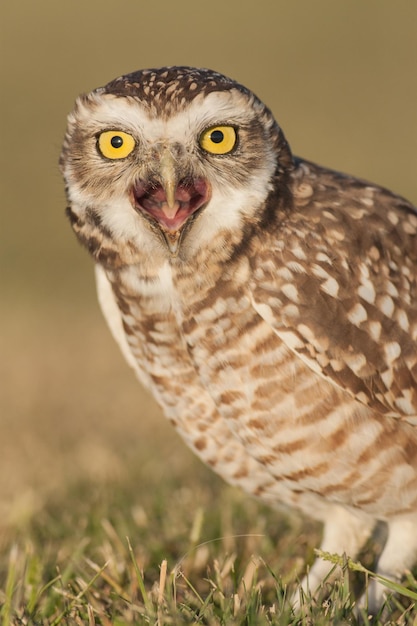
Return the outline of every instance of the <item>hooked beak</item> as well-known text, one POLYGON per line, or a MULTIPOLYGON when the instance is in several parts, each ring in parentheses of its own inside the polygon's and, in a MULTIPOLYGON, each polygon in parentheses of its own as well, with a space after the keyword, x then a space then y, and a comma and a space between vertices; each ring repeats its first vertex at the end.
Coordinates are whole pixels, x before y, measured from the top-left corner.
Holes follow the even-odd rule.
POLYGON ((165 145, 161 151, 156 173, 148 180, 140 180, 135 183, 131 191, 132 202, 136 210, 158 224, 165 238, 167 244, 172 254, 177 253, 181 237, 182 227, 196 211, 206 205, 210 197, 209 183, 203 178, 178 177, 176 163, 169 148, 165 145))
POLYGON ((174 159, 170 151, 165 147, 160 162, 160 167, 161 183, 166 196, 166 209, 165 214, 171 219, 174 217, 178 208, 178 202, 175 196, 177 184, 174 159))

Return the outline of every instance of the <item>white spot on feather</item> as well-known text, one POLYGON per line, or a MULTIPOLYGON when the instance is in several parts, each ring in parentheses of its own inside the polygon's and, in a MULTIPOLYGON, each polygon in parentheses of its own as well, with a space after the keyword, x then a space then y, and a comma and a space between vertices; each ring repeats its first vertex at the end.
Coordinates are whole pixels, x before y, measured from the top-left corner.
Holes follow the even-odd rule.
POLYGON ((345 354, 345 361, 348 366, 355 374, 359 375, 361 369, 366 366, 366 357, 361 353, 356 354, 345 354))
POLYGON ((378 342, 380 338, 382 327, 380 322, 376 321, 373 321, 369 323, 369 330, 371 338, 376 342, 378 342))
POLYGON ((367 313, 365 308, 358 302, 348 313, 347 317, 351 323, 357 326, 361 323, 367 320, 367 313))
POLYGON ((295 261, 292 261, 288 262, 288 268, 292 271, 290 272, 300 273, 304 273, 306 272, 306 268, 302 265, 299 263, 295 261))
MULTIPOLYGON (((301 338, 292 331, 288 330, 279 331, 279 335, 283 340, 288 347, 293 350, 297 350, 301 349, 305 347, 305 345, 301 338)), ((318 368, 318 364, 316 363, 315 367, 318 368)))
POLYGON ((361 391, 360 392, 356 394, 356 398, 361 402, 366 405, 369 405, 369 399, 365 392, 361 391))
POLYGON ((332 359, 330 362, 330 364, 332 368, 335 372, 338 372, 343 370, 345 366, 342 360, 332 359))
POLYGON ((270 306, 266 304, 262 303, 257 303, 252 297, 252 304, 254 308, 258 313, 269 325, 274 326, 275 322, 275 317, 273 312, 270 306))
POLYGON ((324 253, 321 252, 316 255, 316 260, 322 262, 326 263, 331 264, 332 262, 329 256, 324 253))
MULTIPOLYGON (((415 414, 415 408, 411 403, 410 399, 406 397, 402 396, 404 397, 397 398, 394 403, 397 408, 403 413, 407 415, 411 415, 415 414)), ((407 392, 407 395, 411 394, 409 390, 404 390, 407 392)))
POLYGON ((397 225, 399 221, 399 216, 393 211, 389 211, 387 215, 387 216, 389 220, 393 225, 397 225))
POLYGON ((391 318, 394 311, 394 302, 390 296, 386 295, 385 295, 380 298, 379 297, 377 303, 378 307, 383 314, 388 317, 391 318))
POLYGON ((391 386, 393 381, 393 372, 391 368, 390 368, 382 372, 380 376, 383 382, 387 389, 390 389, 391 386))
POLYGON ((376 294, 375 289, 372 283, 370 282, 365 283, 367 284, 362 284, 358 289, 358 294, 362 299, 371 304, 373 304, 375 301, 376 294))
POLYGON ((284 280, 289 281, 293 280, 293 275, 289 267, 290 266, 284 266, 280 268, 277 271, 278 276, 284 280))
POLYGON ((288 283, 281 287, 281 290, 287 298, 293 302, 298 303, 299 301, 299 296, 297 288, 293 285, 288 283))
POLYGON ((396 315, 396 319, 399 325, 405 332, 409 332, 409 322, 407 314, 402 310, 397 310, 396 315))
POLYGON ((390 296, 397 297, 399 296, 399 293, 397 289, 393 283, 392 282, 388 282, 386 290, 387 290, 387 292, 390 296))
POLYGON ((306 253, 305 252, 302 248, 298 247, 294 247, 296 248, 292 248, 291 251, 294 256, 300 260, 302 260, 306 261, 307 259, 306 253))
POLYGON ((314 333, 307 325, 303 324, 298 324, 297 329, 301 335, 306 338, 306 340, 313 343, 315 340, 315 335, 314 333))
POLYGON ((322 278, 326 280, 330 279, 332 278, 330 274, 323 268, 319 265, 317 264, 313 264, 311 269, 314 276, 318 278, 322 278))
POLYGON ((384 350, 386 357, 387 362, 390 366, 401 354, 401 346, 397 343, 399 342, 389 342, 384 346, 384 350))
POLYGON ((338 296, 339 286, 338 282, 333 278, 330 278, 321 284, 320 288, 329 295, 336 298, 338 296))

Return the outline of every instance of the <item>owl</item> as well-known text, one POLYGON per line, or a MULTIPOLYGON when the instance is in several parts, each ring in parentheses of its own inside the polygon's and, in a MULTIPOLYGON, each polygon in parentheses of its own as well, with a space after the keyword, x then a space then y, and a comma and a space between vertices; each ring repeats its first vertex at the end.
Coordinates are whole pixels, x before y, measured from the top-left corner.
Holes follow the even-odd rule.
MULTIPOLYGON (((380 574, 395 580, 417 561, 417 211, 409 202, 385 189, 293 156, 283 132, 268 108, 249 89, 214 71, 187 67, 168 67, 131 72, 79 97, 69 118, 60 164, 66 184, 69 220, 78 238, 95 260, 99 301, 111 331, 128 362, 190 448, 223 479, 270 504, 293 506, 324 523, 322 550, 355 557, 380 519, 388 525, 388 537, 376 568, 380 574)), ((315 591, 331 566, 318 559, 302 584, 315 591)), ((367 598, 358 601, 373 612, 385 601, 383 588, 373 581, 367 598)))

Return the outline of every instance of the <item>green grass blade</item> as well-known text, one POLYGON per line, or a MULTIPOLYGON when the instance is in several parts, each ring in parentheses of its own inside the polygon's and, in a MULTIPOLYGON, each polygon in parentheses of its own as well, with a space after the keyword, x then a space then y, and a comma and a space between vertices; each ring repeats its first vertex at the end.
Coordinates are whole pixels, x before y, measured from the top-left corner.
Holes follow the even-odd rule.
POLYGON ((11 626, 11 615, 13 603, 13 598, 16 588, 17 572, 18 550, 17 546, 13 545, 10 551, 5 591, 5 600, 0 612, 1 622, 2 626, 11 626))
POLYGON ((129 537, 126 537, 128 546, 129 553, 134 567, 137 579, 138 584, 143 600, 145 607, 149 615, 154 615, 155 611, 152 603, 146 591, 143 577, 140 571, 132 548, 129 537))
POLYGON ((351 558, 325 552, 319 550, 315 550, 316 554, 321 558, 341 566, 347 565, 350 570, 361 572, 374 579, 377 580, 386 587, 395 593, 402 595, 414 600, 417 600, 417 592, 411 590, 401 584, 365 568, 360 562, 354 562, 351 558))

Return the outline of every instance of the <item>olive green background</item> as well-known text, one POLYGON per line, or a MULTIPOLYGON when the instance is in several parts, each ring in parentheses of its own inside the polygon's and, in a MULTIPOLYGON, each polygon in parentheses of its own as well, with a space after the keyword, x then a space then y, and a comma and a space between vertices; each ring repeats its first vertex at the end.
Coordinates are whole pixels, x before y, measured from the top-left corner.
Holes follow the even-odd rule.
POLYGON ((1 292, 0 493, 10 516, 39 502, 40 487, 90 472, 95 477, 122 474, 132 457, 148 459, 157 449, 163 451, 170 464, 194 462, 164 422, 151 400, 137 386, 106 330, 96 305, 90 258, 79 248, 64 215, 65 199, 57 163, 68 114, 77 95, 103 84, 116 76, 139 68, 178 64, 210 67, 233 77, 253 90, 274 112, 296 154, 387 186, 417 204, 417 3, 413 0, 236 0, 191 1, 87 0, 3 0, 0 7, 1 49, 1 224, 0 228, 1 292))

